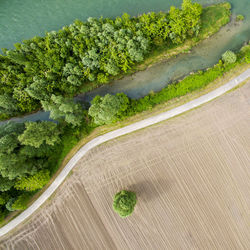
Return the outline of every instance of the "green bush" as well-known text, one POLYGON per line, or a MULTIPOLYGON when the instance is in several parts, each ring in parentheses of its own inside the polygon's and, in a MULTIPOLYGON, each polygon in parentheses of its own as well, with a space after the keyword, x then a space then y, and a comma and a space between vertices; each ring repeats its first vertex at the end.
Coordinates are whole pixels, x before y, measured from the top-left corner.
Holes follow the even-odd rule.
POLYGON ((128 106, 129 101, 128 97, 125 94, 121 93, 120 94, 112 95, 108 94, 103 97, 101 97, 98 95, 92 100, 91 105, 88 112, 89 116, 90 116, 94 119, 94 123, 98 125, 108 124, 112 123, 116 121, 123 116, 123 114, 126 110, 128 106))
POLYGON ((7 210, 13 212, 11 211, 15 211, 15 210, 12 206, 16 199, 17 198, 13 198, 9 199, 10 200, 6 203, 5 207, 6 205, 7 210))
POLYGON ((3 222, 8 213, 8 210, 3 208, 0 208, 0 223, 3 222))
POLYGON ((0 192, 0 206, 5 205, 8 201, 10 199, 10 195, 6 192, 2 192, 1 194, 0 192))
POLYGON ((49 170, 42 170, 33 175, 28 177, 24 177, 16 181, 15 186, 16 189, 19 190, 34 191, 38 189, 40 189, 47 184, 50 179, 50 174, 49 170))
POLYGON ((237 15, 236 20, 236 21, 240 21, 244 20, 244 16, 242 15, 237 15))
POLYGON ((22 210, 26 209, 29 201, 32 195, 32 193, 24 193, 22 194, 16 198, 17 199, 13 202, 12 207, 13 210, 22 210))
POLYGON ((227 51, 222 55, 222 60, 226 63, 230 63, 228 64, 236 62, 237 58, 236 54, 233 52, 229 50, 227 51))
POLYGON ((250 63, 250 45, 246 46, 244 46, 240 51, 241 56, 243 57, 246 63, 250 63))
POLYGON ((125 217, 129 216, 133 211, 136 204, 136 194, 133 192, 125 190, 123 190, 121 191, 115 195, 113 203, 113 207, 114 211, 118 213, 120 217, 124 218, 125 217))

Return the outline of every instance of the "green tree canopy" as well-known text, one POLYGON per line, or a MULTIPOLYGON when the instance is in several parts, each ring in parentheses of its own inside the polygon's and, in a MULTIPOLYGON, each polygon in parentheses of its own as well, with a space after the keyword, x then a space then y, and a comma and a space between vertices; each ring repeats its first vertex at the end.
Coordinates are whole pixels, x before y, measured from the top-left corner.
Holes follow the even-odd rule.
POLYGON ((16 100, 15 100, 10 96, 6 94, 2 95, 0 95, 0 113, 11 114, 9 115, 15 114, 15 110, 16 112, 18 108, 17 107, 16 100))
POLYGON ((229 50, 227 51, 222 55, 222 59, 224 62, 229 64, 232 63, 236 62, 237 58, 236 54, 233 52, 229 50))
POLYGON ((15 186, 16 189, 19 190, 34 191, 38 189, 40 189, 45 185, 47 184, 50 179, 50 174, 49 170, 41 170, 34 175, 32 176, 24 177, 16 181, 15 186))
POLYGON ((22 210, 26 209, 29 201, 31 197, 32 193, 24 193, 20 195, 19 195, 12 204, 11 208, 14 210, 22 210))
POLYGON ((136 204, 136 194, 133 192, 125 190, 122 190, 115 195, 113 203, 113 207, 114 211, 118 213, 120 217, 124 218, 125 217, 129 216, 133 211, 136 204))
POLYGON ((136 17, 131 17, 125 13, 113 20, 109 18, 90 18, 85 22, 78 20, 58 31, 47 32, 44 37, 35 37, 16 44, 14 49, 3 49, 4 54, 0 56, 0 95, 6 95, 0 98, 0 111, 3 117, 14 114, 13 112, 29 112, 38 108, 42 102, 49 102, 43 105, 46 110, 58 109, 57 114, 61 112, 60 119, 64 118, 68 122, 78 126, 80 120, 75 112, 66 113, 60 109, 55 101, 49 101, 52 94, 64 97, 73 96, 83 90, 87 91, 96 87, 100 83, 106 83, 114 76, 127 71, 136 63, 144 60, 146 55, 155 47, 163 45, 169 47, 173 43, 183 43, 186 37, 191 36, 199 30, 199 22, 201 14, 201 6, 188 0, 183 0, 182 9, 171 7, 169 12, 152 12, 136 17))
POLYGON ((76 103, 71 99, 65 98, 61 96, 52 95, 51 97, 51 101, 42 101, 42 106, 45 111, 50 111, 50 118, 55 120, 59 120, 63 119, 68 123, 73 125, 74 126, 79 126, 82 122, 84 119, 83 109, 81 105, 76 103))
POLYGON ((3 192, 10 190, 14 185, 16 183, 12 180, 7 179, 9 178, 5 178, 0 175, 0 191, 3 192))
POLYGON ((0 192, 0 206, 5 205, 10 198, 10 195, 6 192, 0 192))
POLYGON ((21 143, 21 144, 26 145, 32 146, 36 148, 39 148, 44 142, 49 145, 53 145, 60 142, 60 132, 58 129, 57 124, 47 121, 43 121, 41 122, 26 122, 25 125, 25 130, 22 135, 18 136, 18 138, 21 143))
POLYGON ((128 107, 129 101, 128 97, 124 94, 122 93, 120 94, 112 95, 108 94, 103 97, 97 96, 93 99, 91 103, 91 107, 89 109, 88 114, 93 118, 95 123, 98 125, 108 124, 113 122, 116 121, 119 116, 124 112, 125 112, 128 107))
POLYGON ((7 210, 13 212, 11 211, 15 211, 15 210, 12 206, 16 199, 17 198, 12 197, 14 198, 10 198, 8 202, 7 201, 6 206, 7 210))

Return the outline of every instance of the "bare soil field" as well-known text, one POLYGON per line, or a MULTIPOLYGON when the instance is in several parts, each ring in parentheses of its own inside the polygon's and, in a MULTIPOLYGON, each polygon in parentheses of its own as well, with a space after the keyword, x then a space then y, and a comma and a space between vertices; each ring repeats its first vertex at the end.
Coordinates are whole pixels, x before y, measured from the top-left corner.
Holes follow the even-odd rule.
POLYGON ((201 107, 177 117, 159 124, 119 138, 93 149, 84 157, 49 202, 31 217, 28 221, 13 232, 0 240, 0 248, 7 249, 112 249, 250 249, 250 81, 243 86, 201 107), (132 216, 122 220, 112 209, 112 196, 122 189, 128 189, 136 192, 138 196, 138 202, 132 216))

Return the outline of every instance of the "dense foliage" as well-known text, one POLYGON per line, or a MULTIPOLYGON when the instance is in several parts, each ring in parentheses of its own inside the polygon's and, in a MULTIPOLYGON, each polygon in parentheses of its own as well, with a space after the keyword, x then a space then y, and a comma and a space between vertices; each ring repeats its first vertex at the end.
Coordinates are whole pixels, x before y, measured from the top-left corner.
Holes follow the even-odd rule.
POLYGON ((244 20, 244 16, 242 15, 237 15, 236 20, 237 21, 243 21, 244 20))
POLYGON ((33 176, 23 177, 22 178, 17 180, 14 187, 18 190, 34 191, 38 189, 40 189, 45 185, 47 184, 50 178, 50 174, 49 170, 45 169, 41 170, 34 175, 33 176))
POLYGON ((229 50, 227 51, 222 55, 222 60, 226 63, 230 63, 228 64, 232 63, 235 63, 237 59, 237 57, 235 53, 229 50))
POLYGON ((128 97, 125 94, 121 93, 120 94, 112 95, 108 94, 101 98, 98 94, 92 101, 88 113, 93 119, 95 123, 95 124, 100 125, 113 123, 123 116, 123 112, 127 109, 129 101, 128 97))
POLYGON ((44 143, 52 146, 60 141, 59 135, 60 133, 57 128, 57 124, 56 124, 52 122, 43 121, 41 122, 26 122, 25 125, 25 131, 19 137, 18 135, 18 139, 22 145, 27 145, 32 146, 36 148, 38 148, 44 143))
POLYGON ((163 43, 167 45, 182 43, 187 37, 191 37, 197 35, 200 29, 200 18, 202 11, 202 6, 196 3, 191 3, 191 0, 183 0, 182 9, 172 7, 168 13, 161 12, 157 13, 153 12, 136 17, 131 17, 126 13, 119 17, 113 20, 108 18, 88 18, 87 23, 77 20, 71 25, 65 27, 57 32, 54 31, 47 33, 45 37, 37 37, 15 44, 15 49, 11 50, 4 50, 4 55, 0 55, 0 113, 2 117, 11 116, 21 112, 30 112, 40 107, 40 101, 46 102, 43 107, 50 108, 50 105, 54 105, 54 100, 49 106, 50 100, 52 95, 58 96, 73 96, 88 82, 93 82, 93 87, 96 83, 104 83, 108 82, 110 77, 125 72, 138 62, 142 62, 151 49, 156 46, 163 43))
POLYGON ((59 139, 60 131, 58 125, 52 122, 47 122, 34 122, 18 123, 10 122, 1 126, 0 127, 0 209, 2 212, 4 206, 10 211, 15 210, 15 207, 21 207, 21 201, 26 201, 29 193, 24 197, 22 195, 24 190, 30 192, 41 188, 49 181, 50 177, 49 165, 48 163, 51 156, 60 142, 60 137, 59 139))
POLYGON ((122 217, 123 218, 128 216, 131 215, 134 210, 134 208, 136 204, 136 194, 133 192, 125 190, 122 190, 114 196, 113 205, 113 207, 114 211, 118 213, 120 217, 122 217))
POLYGON ((75 103, 72 99, 61 97, 63 96, 58 96, 52 95, 50 101, 41 101, 42 106, 45 111, 50 111, 50 118, 52 119, 61 121, 64 120, 65 122, 74 126, 80 126, 83 121, 84 112, 82 107, 79 103, 75 103))

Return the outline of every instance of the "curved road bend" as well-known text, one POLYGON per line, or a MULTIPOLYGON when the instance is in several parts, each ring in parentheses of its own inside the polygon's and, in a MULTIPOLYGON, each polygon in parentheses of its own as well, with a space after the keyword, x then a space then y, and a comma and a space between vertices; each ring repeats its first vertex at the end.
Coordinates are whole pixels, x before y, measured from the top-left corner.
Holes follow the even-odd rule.
POLYGON ((0 237, 6 234, 20 224, 39 208, 55 191, 64 180, 77 163, 88 151, 97 146, 105 142, 118 137, 135 131, 168 119, 190 110, 214 99, 232 89, 250 77, 250 68, 235 78, 224 85, 196 99, 185 104, 168 111, 164 112, 160 114, 140 121, 122 128, 113 131, 98 137, 94 139, 86 144, 75 154, 56 178, 53 182, 35 202, 18 216, 12 220, 7 224, 0 229, 0 237))

